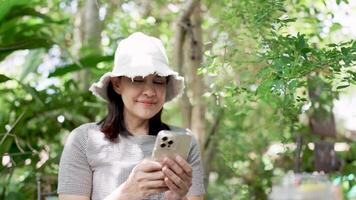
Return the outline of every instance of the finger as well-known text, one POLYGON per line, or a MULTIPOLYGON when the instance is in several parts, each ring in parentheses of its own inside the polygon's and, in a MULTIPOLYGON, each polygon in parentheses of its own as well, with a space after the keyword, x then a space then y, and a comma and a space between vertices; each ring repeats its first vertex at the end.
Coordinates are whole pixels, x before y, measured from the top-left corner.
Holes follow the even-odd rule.
POLYGON ((176 161, 173 160, 168 158, 165 158, 165 164, 168 165, 171 170, 182 179, 186 181, 190 180, 189 179, 189 176, 176 161))
POLYGON ((185 172, 179 175, 178 176, 186 183, 192 182, 191 181, 191 179, 193 178, 189 177, 185 172))
POLYGON ((184 159, 180 156, 179 155, 175 157, 177 158, 175 159, 176 161, 185 172, 187 175, 191 177, 192 175, 192 168, 190 164, 184 159))
POLYGON ((164 188, 168 189, 168 188, 164 180, 164 179, 161 180, 149 181, 142 183, 141 182, 141 187, 139 188, 146 189, 164 189, 164 188))
POLYGON ((163 170, 163 172, 167 177, 168 178, 178 187, 183 189, 187 189, 188 187, 186 183, 169 168, 166 166, 164 166, 162 172, 163 170))
POLYGON ((162 171, 155 171, 157 172, 153 172, 143 173, 142 179, 149 180, 163 180, 165 175, 164 174, 162 171))
POLYGON ((159 157, 157 158, 153 158, 153 162, 154 161, 161 163, 163 162, 164 158, 163 157, 159 157))
POLYGON ((166 185, 168 186, 169 190, 174 191, 172 192, 177 192, 181 189, 178 187, 176 187, 178 186, 174 184, 170 179, 166 177, 164 180, 166 185))
POLYGON ((138 170, 146 172, 158 171, 162 169, 162 165, 158 162, 152 160, 144 159, 142 162, 137 165, 138 170))

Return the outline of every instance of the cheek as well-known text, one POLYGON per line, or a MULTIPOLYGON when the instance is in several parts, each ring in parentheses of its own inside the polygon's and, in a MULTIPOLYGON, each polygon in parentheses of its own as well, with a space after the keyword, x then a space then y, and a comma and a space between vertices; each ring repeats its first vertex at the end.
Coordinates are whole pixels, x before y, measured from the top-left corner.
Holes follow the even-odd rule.
POLYGON ((135 98, 139 93, 140 91, 138 89, 130 88, 127 87, 127 89, 126 87, 124 91, 123 89, 121 93, 122 97, 123 98, 124 98, 128 100, 131 99, 135 98))
POLYGON ((126 109, 132 107, 131 104, 131 102, 126 98, 122 96, 122 98, 124 106, 126 109))
POLYGON ((122 93, 122 95, 121 95, 124 105, 130 107, 134 104, 134 98, 133 94, 127 93, 122 93))
POLYGON ((166 88, 165 87, 163 88, 159 88, 159 90, 158 94, 161 100, 162 98, 164 102, 166 95, 166 88))

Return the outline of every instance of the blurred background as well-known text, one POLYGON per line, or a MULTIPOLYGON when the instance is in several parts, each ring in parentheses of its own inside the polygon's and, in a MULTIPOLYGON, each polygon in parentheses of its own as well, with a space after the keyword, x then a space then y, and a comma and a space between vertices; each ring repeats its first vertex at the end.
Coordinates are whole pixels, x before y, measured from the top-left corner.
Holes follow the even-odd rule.
POLYGON ((153 0, 0 0, 0 199, 56 199, 58 164, 66 137, 74 128, 84 123, 102 120, 106 113, 106 104, 88 92, 89 85, 98 80, 102 74, 112 69, 114 52, 119 41, 133 32, 139 31, 161 38, 168 52, 171 66, 186 78, 186 92, 181 98, 166 104, 163 118, 166 123, 191 128, 200 143, 206 176, 207 199, 267 199, 274 185, 288 172, 303 173, 324 172, 331 183, 339 188, 345 199, 356 199, 355 173, 356 169, 356 66, 356 1, 348 0, 153 0))

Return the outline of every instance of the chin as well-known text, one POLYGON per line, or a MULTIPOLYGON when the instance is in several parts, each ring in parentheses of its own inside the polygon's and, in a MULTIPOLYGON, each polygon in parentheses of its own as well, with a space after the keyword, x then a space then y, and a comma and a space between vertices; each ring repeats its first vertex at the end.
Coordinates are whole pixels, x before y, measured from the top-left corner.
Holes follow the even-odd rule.
POLYGON ((158 112, 152 112, 150 113, 141 113, 139 116, 143 119, 150 119, 155 116, 158 112))
POLYGON ((150 119, 156 115, 158 113, 153 113, 155 114, 148 114, 142 116, 146 119, 150 119))

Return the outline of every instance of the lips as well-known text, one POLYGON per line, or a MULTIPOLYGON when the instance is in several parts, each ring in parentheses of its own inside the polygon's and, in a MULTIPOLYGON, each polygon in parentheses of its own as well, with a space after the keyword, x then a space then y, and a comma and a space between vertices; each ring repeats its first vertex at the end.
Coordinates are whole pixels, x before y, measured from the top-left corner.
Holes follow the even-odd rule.
POLYGON ((150 101, 137 101, 140 103, 147 105, 152 105, 156 104, 156 102, 150 101))

